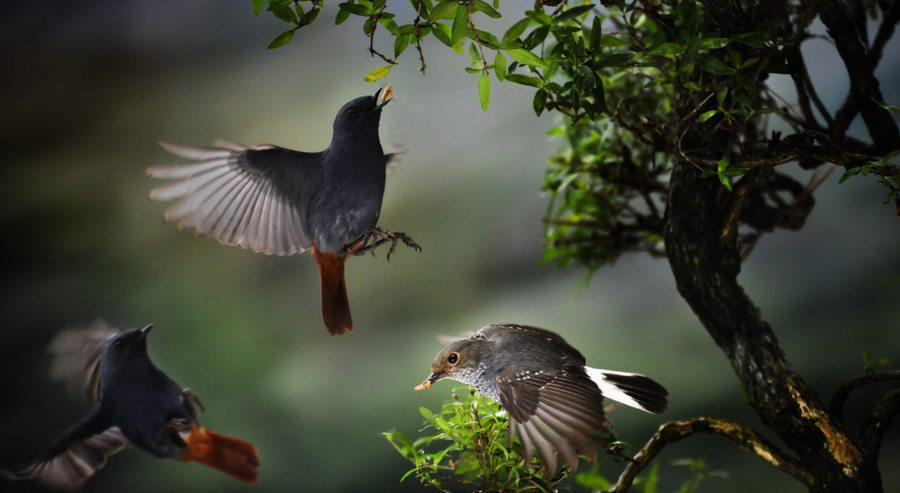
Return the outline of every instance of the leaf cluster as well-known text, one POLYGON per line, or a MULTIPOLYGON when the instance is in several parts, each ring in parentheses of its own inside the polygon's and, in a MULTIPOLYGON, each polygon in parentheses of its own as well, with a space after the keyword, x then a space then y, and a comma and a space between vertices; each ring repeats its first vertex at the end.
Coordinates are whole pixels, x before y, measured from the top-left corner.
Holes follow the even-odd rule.
POLYGON ((557 483, 569 475, 565 469, 553 478, 547 478, 540 466, 540 459, 535 456, 533 464, 526 464, 519 458, 521 449, 517 439, 511 445, 508 440, 508 416, 501 406, 468 387, 458 387, 453 390, 453 396, 436 414, 424 407, 420 408, 425 426, 420 437, 413 441, 397 430, 383 433, 387 440, 414 466, 400 480, 415 476, 424 484, 447 492, 452 484, 476 486, 481 491, 512 492, 553 492, 557 483))
MULTIPOLYGON (((563 117, 549 134, 562 140, 560 148, 550 159, 543 190, 550 198, 546 222, 547 247, 543 262, 567 265, 574 260, 592 271, 626 252, 641 251, 657 256, 664 255, 663 229, 672 163, 687 161, 735 196, 733 210, 723 210, 725 232, 739 232, 747 253, 760 236, 779 227, 799 229, 812 206, 812 186, 803 186, 774 168, 792 161, 808 169, 830 161, 848 168, 842 179, 874 173, 889 190, 888 200, 900 201, 900 167, 889 162, 895 152, 879 160, 848 157, 815 120, 810 101, 825 113, 809 79, 799 45, 813 36, 807 31, 814 14, 805 3, 779 2, 744 10, 728 5, 690 0, 609 0, 602 7, 585 1, 537 2, 532 8, 515 11, 516 21, 502 30, 492 29, 490 21, 501 17, 500 0, 413 0, 389 5, 395 11, 407 9, 401 17, 388 10, 386 0, 348 0, 339 4, 336 25, 358 16, 371 53, 386 62, 365 75, 370 83, 386 77, 409 47, 415 46, 422 72, 426 67, 423 43, 430 35, 457 53, 469 55, 466 70, 477 77, 477 92, 482 108, 487 111, 494 82, 508 82, 533 89, 532 107, 538 116, 550 110, 563 117), (765 83, 771 74, 788 74, 795 80, 801 107, 788 106, 765 83), (772 116, 799 132, 782 140, 779 133, 765 136, 772 116), (393 39, 392 51, 375 47, 378 31, 393 39), (812 140, 800 134, 814 132, 812 140)), ((297 30, 315 21, 324 0, 251 0, 257 16, 268 2, 268 11, 291 26, 270 44, 270 49, 288 44, 297 30)), ((887 111, 896 108, 879 102, 887 111)), ((827 123, 838 125, 826 114, 827 123)))

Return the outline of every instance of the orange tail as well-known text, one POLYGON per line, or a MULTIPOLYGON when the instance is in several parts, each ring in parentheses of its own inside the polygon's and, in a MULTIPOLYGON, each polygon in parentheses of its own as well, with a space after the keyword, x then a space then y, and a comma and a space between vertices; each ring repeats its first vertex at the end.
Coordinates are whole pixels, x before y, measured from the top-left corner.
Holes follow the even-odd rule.
POLYGON ((196 461, 219 470, 247 483, 253 483, 257 480, 259 461, 257 450, 251 443, 211 432, 194 423, 189 435, 183 438, 189 448, 180 459, 185 462, 196 461))
POLYGON ((333 253, 321 253, 312 248, 319 270, 320 274, 322 309, 323 318, 326 328, 330 334, 343 334, 353 327, 344 277, 344 266, 346 258, 333 253))

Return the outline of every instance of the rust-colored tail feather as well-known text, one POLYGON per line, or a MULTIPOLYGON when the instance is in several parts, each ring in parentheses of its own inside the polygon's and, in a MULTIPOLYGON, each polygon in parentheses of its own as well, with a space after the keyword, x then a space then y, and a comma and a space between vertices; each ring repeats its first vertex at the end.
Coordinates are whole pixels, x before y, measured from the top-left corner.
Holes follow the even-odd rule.
POLYGON ((257 450, 251 443, 211 432, 194 423, 189 436, 183 437, 188 449, 180 459, 185 462, 196 461, 219 470, 247 483, 253 483, 257 480, 259 461, 257 450))
POLYGON ((344 266, 346 258, 334 253, 321 253, 312 248, 320 273, 322 311, 325 327, 331 335, 343 334, 347 331, 352 330, 353 326, 346 289, 344 277, 344 266))

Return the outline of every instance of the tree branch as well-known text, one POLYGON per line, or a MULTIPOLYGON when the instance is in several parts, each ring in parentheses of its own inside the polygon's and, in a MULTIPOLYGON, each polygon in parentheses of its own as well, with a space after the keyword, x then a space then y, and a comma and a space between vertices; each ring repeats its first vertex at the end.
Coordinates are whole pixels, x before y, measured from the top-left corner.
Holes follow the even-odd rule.
POLYGON ((786 455, 773 444, 752 429, 730 421, 705 416, 692 419, 664 424, 645 446, 636 454, 620 476, 615 486, 610 493, 623 493, 629 488, 637 476, 656 456, 666 445, 675 443, 696 433, 717 434, 730 439, 740 448, 755 454, 778 469, 789 474, 807 486, 814 485, 814 479, 801 463, 794 458, 786 455))
POLYGON ((842 417, 843 409, 850 393, 854 390, 872 384, 888 381, 893 381, 900 382, 900 370, 892 370, 890 371, 881 371, 861 374, 842 383, 838 390, 834 393, 830 406, 831 413, 835 415, 839 420, 842 417))
POLYGON ((875 407, 872 412, 863 422, 861 427, 859 440, 862 448, 872 459, 873 461, 877 461, 881 442, 886 432, 889 428, 893 420, 900 412, 900 389, 894 389, 886 394, 875 407))
POLYGON ((845 5, 837 0, 804 0, 819 16, 833 40, 836 48, 843 61, 850 79, 850 92, 842 106, 835 116, 835 126, 830 129, 832 138, 840 142, 856 114, 860 114, 879 152, 887 152, 900 146, 900 131, 888 111, 875 104, 873 100, 883 101, 878 81, 873 72, 875 67, 871 62, 865 47, 860 40, 860 34, 852 23, 847 22, 848 13, 845 5))

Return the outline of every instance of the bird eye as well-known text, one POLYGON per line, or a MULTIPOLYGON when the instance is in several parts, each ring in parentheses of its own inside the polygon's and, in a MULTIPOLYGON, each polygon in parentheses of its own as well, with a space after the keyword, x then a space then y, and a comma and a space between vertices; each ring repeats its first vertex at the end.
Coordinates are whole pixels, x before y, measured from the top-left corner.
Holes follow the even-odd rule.
POLYGON ((121 340, 117 340, 113 342, 113 347, 119 349, 117 348, 121 348, 123 346, 123 342, 121 340))
POLYGON ((448 363, 452 365, 456 364, 458 361, 458 353, 453 352, 449 355, 447 359, 448 363))
POLYGON ((354 116, 357 114, 357 110, 355 108, 351 108, 346 111, 347 116, 353 117, 354 116))

